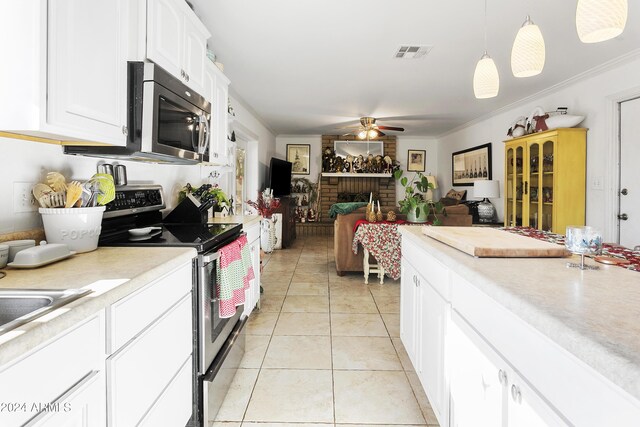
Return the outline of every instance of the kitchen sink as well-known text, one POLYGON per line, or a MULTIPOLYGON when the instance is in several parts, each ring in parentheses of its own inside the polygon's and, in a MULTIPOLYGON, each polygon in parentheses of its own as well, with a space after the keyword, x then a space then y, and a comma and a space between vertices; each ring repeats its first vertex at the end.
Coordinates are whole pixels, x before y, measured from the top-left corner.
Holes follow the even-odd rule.
POLYGON ((51 290, 29 289, 0 289, 0 335, 35 319, 91 292, 90 290, 51 290))

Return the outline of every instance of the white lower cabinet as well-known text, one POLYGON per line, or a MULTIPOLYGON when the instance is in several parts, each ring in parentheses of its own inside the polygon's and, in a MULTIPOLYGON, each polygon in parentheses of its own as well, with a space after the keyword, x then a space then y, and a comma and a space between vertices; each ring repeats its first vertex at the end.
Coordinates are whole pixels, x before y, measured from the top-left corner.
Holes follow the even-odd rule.
POLYGON ((102 371, 104 362, 104 317, 102 312, 73 327, 24 357, 6 366, 0 367, 0 426, 6 427, 21 426, 29 420, 34 422, 26 425, 56 425, 55 423, 40 424, 40 419, 44 423, 44 416, 63 415, 72 420, 87 414, 93 419, 105 413, 104 387, 101 394, 96 395, 89 386, 83 388, 88 375, 102 371), (75 406, 72 401, 80 403, 75 406))
POLYGON ((448 334, 448 342, 450 362, 450 425, 457 427, 493 426, 526 427, 563 426, 568 425, 544 399, 535 391, 528 384, 481 336, 477 334, 463 318, 454 311, 448 334))
POLYGON ((436 290, 426 278, 429 274, 420 274, 410 261, 413 249, 409 247, 403 254, 401 262, 402 273, 401 278, 401 320, 400 331, 401 339, 417 374, 430 401, 435 414, 441 425, 445 425, 448 415, 449 404, 447 378, 445 374, 445 336, 450 310, 450 305, 436 290))
POLYGON ((254 307, 259 306, 260 300, 260 276, 261 278, 260 269, 260 222, 258 221, 245 230, 247 234, 247 238, 250 246, 252 261, 252 266, 254 271, 255 279, 251 284, 250 288, 246 291, 245 298, 245 304, 244 315, 250 315, 254 307))
POLYGON ((55 403, 51 412, 45 412, 31 422, 26 425, 30 427, 85 427, 104 426, 106 418, 105 395, 104 397, 105 383, 104 372, 94 371, 85 378, 64 395, 55 403))

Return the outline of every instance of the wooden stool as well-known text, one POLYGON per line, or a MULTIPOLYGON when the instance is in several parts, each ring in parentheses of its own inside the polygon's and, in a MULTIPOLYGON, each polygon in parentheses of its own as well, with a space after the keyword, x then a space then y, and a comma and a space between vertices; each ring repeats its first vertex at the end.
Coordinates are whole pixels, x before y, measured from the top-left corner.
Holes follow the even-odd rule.
POLYGON ((379 264, 369 264, 369 252, 366 248, 362 248, 364 249, 363 253, 364 259, 363 258, 364 276, 365 284, 368 284, 369 273, 377 273, 381 286, 384 281, 384 269, 379 264))

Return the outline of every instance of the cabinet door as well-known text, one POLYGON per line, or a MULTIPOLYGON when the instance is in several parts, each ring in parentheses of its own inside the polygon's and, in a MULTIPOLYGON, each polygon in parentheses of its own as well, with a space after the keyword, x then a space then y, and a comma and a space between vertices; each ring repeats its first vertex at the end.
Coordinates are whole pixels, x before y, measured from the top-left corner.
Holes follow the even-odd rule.
POLYGON ((184 16, 178 5, 176 0, 148 0, 147 5, 147 58, 154 62, 176 77, 181 76, 184 71, 182 64, 182 57, 184 46, 184 16))
POLYGON ((507 390, 508 398, 508 421, 507 423, 509 427, 543 427, 550 426, 559 427, 569 425, 545 401, 529 386, 525 380, 514 372, 510 370, 509 377, 509 385, 507 390))
POLYGON ((420 325, 417 310, 419 302, 418 299, 417 272, 403 256, 401 262, 401 286, 400 309, 400 336, 403 344, 416 371, 419 372, 417 355, 418 351, 417 338, 418 338, 417 329, 420 325))
POLYGON ((421 370, 419 377, 428 397, 436 416, 442 425, 447 425, 448 409, 449 404, 448 397, 448 391, 445 381, 445 366, 444 362, 445 352, 445 336, 449 313, 449 306, 444 299, 422 276, 418 276, 419 300, 419 323, 422 329, 418 340, 421 370))
POLYGON ((104 1, 96 0, 49 1, 47 117, 47 123, 55 128, 62 127, 71 138, 121 145, 126 144, 126 136, 128 32, 128 2, 121 0, 104 1))
POLYGON ((54 404, 51 412, 44 413, 25 426, 29 427, 83 427, 106 426, 106 417, 105 384, 104 373, 96 371, 78 384, 68 393, 62 396, 54 404))
POLYGON ((227 118, 228 96, 228 83, 221 76, 216 79, 216 89, 214 99, 214 104, 216 104, 216 109, 215 117, 216 127, 213 131, 213 134, 217 136, 216 150, 218 154, 217 161, 219 164, 226 165, 229 163, 228 140, 228 122, 227 118))
POLYGON ((525 225, 522 221, 527 219, 525 211, 526 207, 523 202, 525 186, 523 176, 525 172, 525 162, 526 164, 524 144, 514 143, 506 145, 505 160, 505 192, 506 196, 505 215, 505 225, 510 226, 518 226, 525 225))
POLYGON ((186 74, 185 78, 186 84, 198 93, 203 93, 204 87, 205 61, 209 61, 206 57, 206 41, 207 35, 200 31, 198 23, 193 21, 198 19, 193 15, 189 15, 185 14, 184 19, 184 47, 182 65, 186 74))
POLYGON ((465 427, 487 426, 496 427, 505 426, 506 418, 504 414, 506 407, 505 379, 501 383, 500 374, 507 375, 504 370, 499 369, 503 362, 466 323, 460 316, 453 312, 448 335, 448 356, 450 360, 451 379, 450 384, 450 426, 465 427))

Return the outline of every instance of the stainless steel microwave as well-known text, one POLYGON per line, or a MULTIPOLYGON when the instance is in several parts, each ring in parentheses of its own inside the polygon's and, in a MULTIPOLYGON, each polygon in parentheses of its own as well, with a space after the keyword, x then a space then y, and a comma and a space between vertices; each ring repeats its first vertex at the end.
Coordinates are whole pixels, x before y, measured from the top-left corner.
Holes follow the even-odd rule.
POLYGON ((147 62, 128 62, 128 117, 127 142, 125 147, 103 146, 65 146, 64 153, 69 154, 156 163, 193 164, 208 160, 208 148, 211 132, 210 126, 211 104, 203 97, 193 91, 176 78, 155 64, 147 62))

